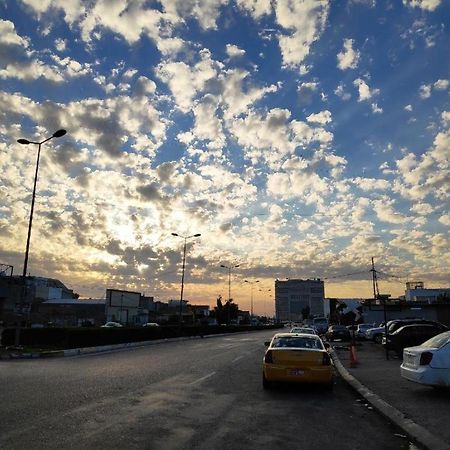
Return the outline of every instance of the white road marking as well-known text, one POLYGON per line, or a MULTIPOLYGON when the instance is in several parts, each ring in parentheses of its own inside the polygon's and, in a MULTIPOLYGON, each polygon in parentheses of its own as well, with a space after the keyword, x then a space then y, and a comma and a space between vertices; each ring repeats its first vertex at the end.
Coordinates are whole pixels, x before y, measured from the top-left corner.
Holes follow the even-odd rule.
POLYGON ((234 363, 243 358, 242 354, 241 356, 239 356, 232 360, 232 363, 234 363))
POLYGON ((188 384, 190 386, 201 382, 215 375, 217 373, 214 371, 188 384))

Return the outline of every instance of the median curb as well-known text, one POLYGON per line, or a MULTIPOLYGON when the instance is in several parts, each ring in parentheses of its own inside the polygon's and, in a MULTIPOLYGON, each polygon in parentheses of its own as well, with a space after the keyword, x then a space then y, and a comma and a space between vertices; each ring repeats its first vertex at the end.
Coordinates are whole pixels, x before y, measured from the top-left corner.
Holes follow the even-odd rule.
POLYGON ((432 434, 426 429, 416 423, 394 407, 389 404, 380 397, 374 393, 353 376, 349 372, 340 361, 335 351, 330 348, 330 353, 333 359, 336 368, 341 376, 347 383, 370 403, 375 409, 401 429, 414 441, 423 447, 429 450, 450 450, 450 445, 432 434))
POLYGON ((202 339, 240 334, 244 334, 251 333, 251 331, 242 331, 244 332, 212 334, 201 336, 188 336, 172 338, 168 338, 119 344, 115 344, 100 346, 51 351, 24 353, 13 352, 0 355, 0 360, 23 359, 49 358, 78 356, 79 355, 100 353, 110 351, 136 347, 141 347, 166 343, 171 342, 175 342, 198 339, 202 339))

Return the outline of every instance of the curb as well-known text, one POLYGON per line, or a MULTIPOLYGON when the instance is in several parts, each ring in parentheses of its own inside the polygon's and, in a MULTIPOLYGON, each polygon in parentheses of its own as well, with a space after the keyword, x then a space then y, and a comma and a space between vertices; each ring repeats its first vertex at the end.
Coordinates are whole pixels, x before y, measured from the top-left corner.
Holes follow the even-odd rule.
POLYGON ((367 400, 375 409, 401 429, 413 440, 426 449, 431 450, 450 450, 450 445, 432 434, 426 429, 407 417, 406 415, 389 404, 364 385, 352 375, 347 370, 341 362, 333 349, 330 349, 330 353, 333 359, 335 365, 341 377, 355 390, 367 400))

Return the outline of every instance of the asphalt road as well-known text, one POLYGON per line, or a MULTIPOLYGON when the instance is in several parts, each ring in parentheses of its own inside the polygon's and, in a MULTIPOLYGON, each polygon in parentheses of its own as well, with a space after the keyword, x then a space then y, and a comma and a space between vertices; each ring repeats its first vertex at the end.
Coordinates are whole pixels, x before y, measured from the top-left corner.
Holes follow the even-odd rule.
POLYGON ((265 350, 263 342, 273 336, 273 331, 259 331, 250 333, 174 342, 104 353, 67 358, 7 361, 0 362, 0 445, 1 449, 183 449, 333 449, 396 450, 410 448, 407 440, 395 435, 397 431, 353 393, 343 381, 338 378, 333 393, 314 386, 297 387, 281 386, 272 391, 263 391, 261 384, 261 360, 265 350))

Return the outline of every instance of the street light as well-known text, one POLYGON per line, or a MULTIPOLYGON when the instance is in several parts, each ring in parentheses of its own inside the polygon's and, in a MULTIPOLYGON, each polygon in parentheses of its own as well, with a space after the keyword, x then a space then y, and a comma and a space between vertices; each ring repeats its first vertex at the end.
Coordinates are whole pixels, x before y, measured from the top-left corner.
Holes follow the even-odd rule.
POLYGON ((187 240, 191 238, 196 238, 201 236, 201 234, 199 233, 193 235, 187 236, 180 235, 176 233, 171 233, 173 237, 174 236, 184 239, 183 255, 182 272, 181 288, 180 301, 180 305, 179 316, 180 328, 182 324, 182 312, 183 298, 184 286, 185 266, 186 258, 187 240))
POLYGON ((237 268, 241 265, 234 265, 228 266, 221 264, 220 267, 228 269, 228 282, 229 286, 228 308, 227 323, 229 326, 230 320, 230 313, 231 295, 231 273, 232 269, 237 268))
POLYGON ((259 283, 259 280, 254 281, 244 280, 244 282, 249 283, 251 286, 251 318, 253 318, 253 286, 255 283, 259 283))
POLYGON ((30 241, 33 216, 35 200, 36 188, 38 174, 39 164, 40 157, 41 145, 53 138, 58 138, 63 136, 66 134, 66 130, 60 129, 51 136, 44 140, 40 142, 36 142, 25 139, 18 139, 17 142, 23 145, 33 144, 38 145, 38 152, 36 166, 32 199, 27 238, 25 257, 23 271, 23 277, 26 277, 28 262, 30 241))

